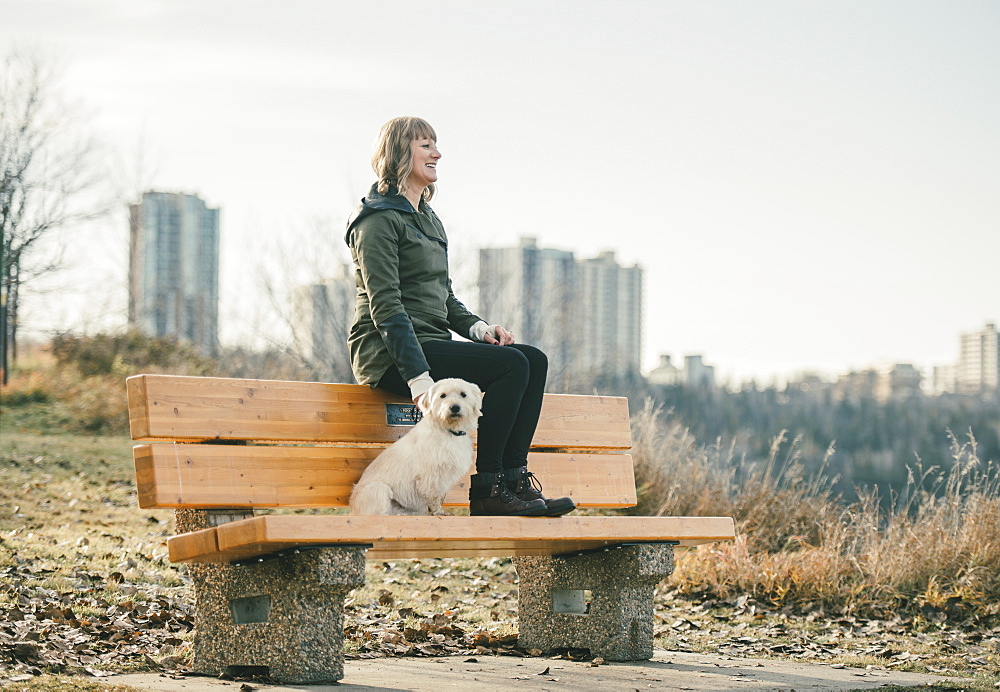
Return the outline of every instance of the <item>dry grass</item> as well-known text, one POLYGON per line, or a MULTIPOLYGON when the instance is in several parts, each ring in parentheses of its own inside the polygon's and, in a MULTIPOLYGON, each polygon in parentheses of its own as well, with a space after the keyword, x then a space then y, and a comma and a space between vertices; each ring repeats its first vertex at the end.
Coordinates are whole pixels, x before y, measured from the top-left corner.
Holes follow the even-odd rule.
POLYGON ((735 543, 709 546, 683 554, 671 583, 685 593, 711 593, 723 598, 746 593, 778 605, 792 604, 803 611, 818 606, 836 612, 885 617, 901 611, 923 614, 942 611, 949 617, 993 622, 1000 613, 1000 474, 994 464, 978 459, 973 436, 963 443, 954 438, 949 468, 916 469, 903 495, 887 505, 874 493, 865 494, 860 501, 845 507, 831 494, 831 480, 818 473, 806 478, 795 440, 787 444, 783 434, 774 440, 769 458, 760 463, 737 460, 722 447, 700 447, 681 425, 665 419, 659 410, 649 404, 634 420, 636 474, 641 481, 640 514, 734 516, 739 533, 735 543))
POLYGON ((108 435, 107 434, 128 434, 128 412, 124 380, 102 376, 83 377, 71 369, 53 367, 42 370, 32 370, 12 380, 2 391, 2 402, 5 408, 4 415, 12 418, 12 426, 36 432, 46 432, 54 429, 67 432, 108 435))

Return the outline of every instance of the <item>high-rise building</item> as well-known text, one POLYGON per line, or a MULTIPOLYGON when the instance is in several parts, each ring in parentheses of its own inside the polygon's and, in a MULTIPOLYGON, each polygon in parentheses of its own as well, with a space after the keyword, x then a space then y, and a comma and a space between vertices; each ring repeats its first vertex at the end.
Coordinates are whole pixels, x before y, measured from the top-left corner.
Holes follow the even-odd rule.
POLYGON ((342 382, 352 382, 352 375, 347 340, 354 315, 357 291, 353 272, 348 265, 340 265, 333 277, 314 284, 300 286, 294 290, 292 315, 293 319, 293 337, 297 353, 313 370, 317 377, 327 381, 342 382))
POLYGON ((618 264, 613 252, 608 251, 595 258, 578 261, 577 268, 583 323, 579 325, 579 329, 592 330, 592 334, 587 338, 587 347, 580 349, 576 355, 582 373, 638 374, 641 357, 642 297, 642 270, 637 266, 623 267, 618 264))
POLYGON ((549 385, 557 389, 570 389, 574 378, 589 378, 596 375, 615 376, 638 373, 641 356, 642 271, 638 266, 621 267, 610 252, 589 260, 576 260, 572 251, 538 248, 536 239, 525 237, 516 248, 481 249, 479 278, 480 294, 478 313, 491 322, 502 324, 514 331, 519 341, 539 346, 549 357, 549 385))
POLYGON ((536 346, 545 352, 549 360, 550 383, 563 376, 572 361, 573 345, 566 335, 573 328, 571 307, 575 293, 576 276, 573 252, 538 248, 535 238, 522 238, 517 248, 480 249, 479 293, 478 314, 492 323, 503 325, 515 332, 518 341, 536 346))
POLYGON ((956 370, 956 382, 959 392, 967 394, 975 394, 1000 389, 1000 341, 995 323, 987 323, 983 330, 961 334, 959 359, 956 370))
POLYGON ((219 210, 210 208, 198 196, 178 193, 145 192, 139 204, 130 206, 130 251, 128 325, 150 336, 171 336, 194 345, 203 355, 214 356, 218 354, 218 276, 219 254, 219 210))

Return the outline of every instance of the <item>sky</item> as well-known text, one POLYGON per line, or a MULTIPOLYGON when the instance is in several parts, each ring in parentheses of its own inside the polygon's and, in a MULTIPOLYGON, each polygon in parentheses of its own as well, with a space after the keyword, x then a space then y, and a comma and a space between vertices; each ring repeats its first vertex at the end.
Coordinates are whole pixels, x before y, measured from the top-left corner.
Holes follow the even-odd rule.
MULTIPOLYGON (((476 309, 476 248, 514 246, 523 235, 585 258, 613 249, 619 262, 644 268, 643 366, 653 368, 661 355, 701 354, 723 380, 773 382, 803 371, 835 373, 900 361, 925 369, 956 362, 960 335, 1000 319, 1000 3, 990 0, 585 1, 581 0, 370 2, 323 0, 0 0, 0 50, 28 44, 56 57, 62 67, 59 88, 98 133, 120 189, 191 192, 221 209, 220 321, 223 344, 246 343, 278 328, 260 286, 311 280, 349 258, 341 239, 343 224, 373 179, 369 159, 381 124, 396 115, 417 115, 432 122, 443 154, 434 206, 450 233, 457 295, 476 309)), ((26 329, 87 328, 124 321, 127 227, 125 211, 99 225, 64 233, 72 283, 52 284, 25 299, 26 329)))

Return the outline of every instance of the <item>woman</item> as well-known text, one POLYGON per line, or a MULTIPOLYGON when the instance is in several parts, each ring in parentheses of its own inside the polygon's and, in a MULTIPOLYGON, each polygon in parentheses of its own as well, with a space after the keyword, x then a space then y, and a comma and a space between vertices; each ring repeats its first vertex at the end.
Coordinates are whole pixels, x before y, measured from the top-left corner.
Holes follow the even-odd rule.
POLYGON ((436 133, 424 119, 400 116, 383 125, 372 163, 378 178, 349 224, 346 237, 356 267, 357 305, 349 340, 353 370, 358 382, 408 396, 417 404, 436 378, 458 377, 477 384, 485 394, 479 429, 476 468, 470 487, 470 511, 471 515, 559 516, 576 508, 571 498, 544 499, 539 483, 527 469, 527 454, 540 412, 547 370, 547 357, 535 347, 516 343, 512 333, 500 325, 492 325, 473 314, 454 296, 448 271, 447 240, 443 225, 428 204, 434 193, 440 153, 436 145, 436 133), (452 340, 451 330, 472 341, 452 340))

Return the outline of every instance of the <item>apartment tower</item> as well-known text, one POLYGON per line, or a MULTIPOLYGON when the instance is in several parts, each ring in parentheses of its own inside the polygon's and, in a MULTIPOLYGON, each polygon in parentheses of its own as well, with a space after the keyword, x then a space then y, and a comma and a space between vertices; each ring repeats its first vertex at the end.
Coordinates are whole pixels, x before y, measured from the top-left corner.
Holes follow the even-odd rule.
POLYGON ((609 251, 594 259, 577 260, 572 252, 537 247, 536 239, 524 237, 516 248, 480 249, 479 314, 488 320, 507 326, 516 333, 518 341, 539 346, 549 357, 549 387, 561 391, 568 391, 596 376, 621 376, 639 372, 641 352, 642 272, 638 266, 621 267, 609 251))
POLYGON ((976 394, 1000 389, 1000 341, 995 323, 987 323, 983 330, 961 334, 959 361, 955 372, 958 391, 967 394, 976 394))
POLYGON ((128 320, 130 326, 150 336, 162 337, 171 336, 195 346, 204 356, 218 355, 218 276, 219 254, 219 209, 209 208, 198 196, 178 193, 145 192, 139 204, 130 206, 130 252, 128 320))

